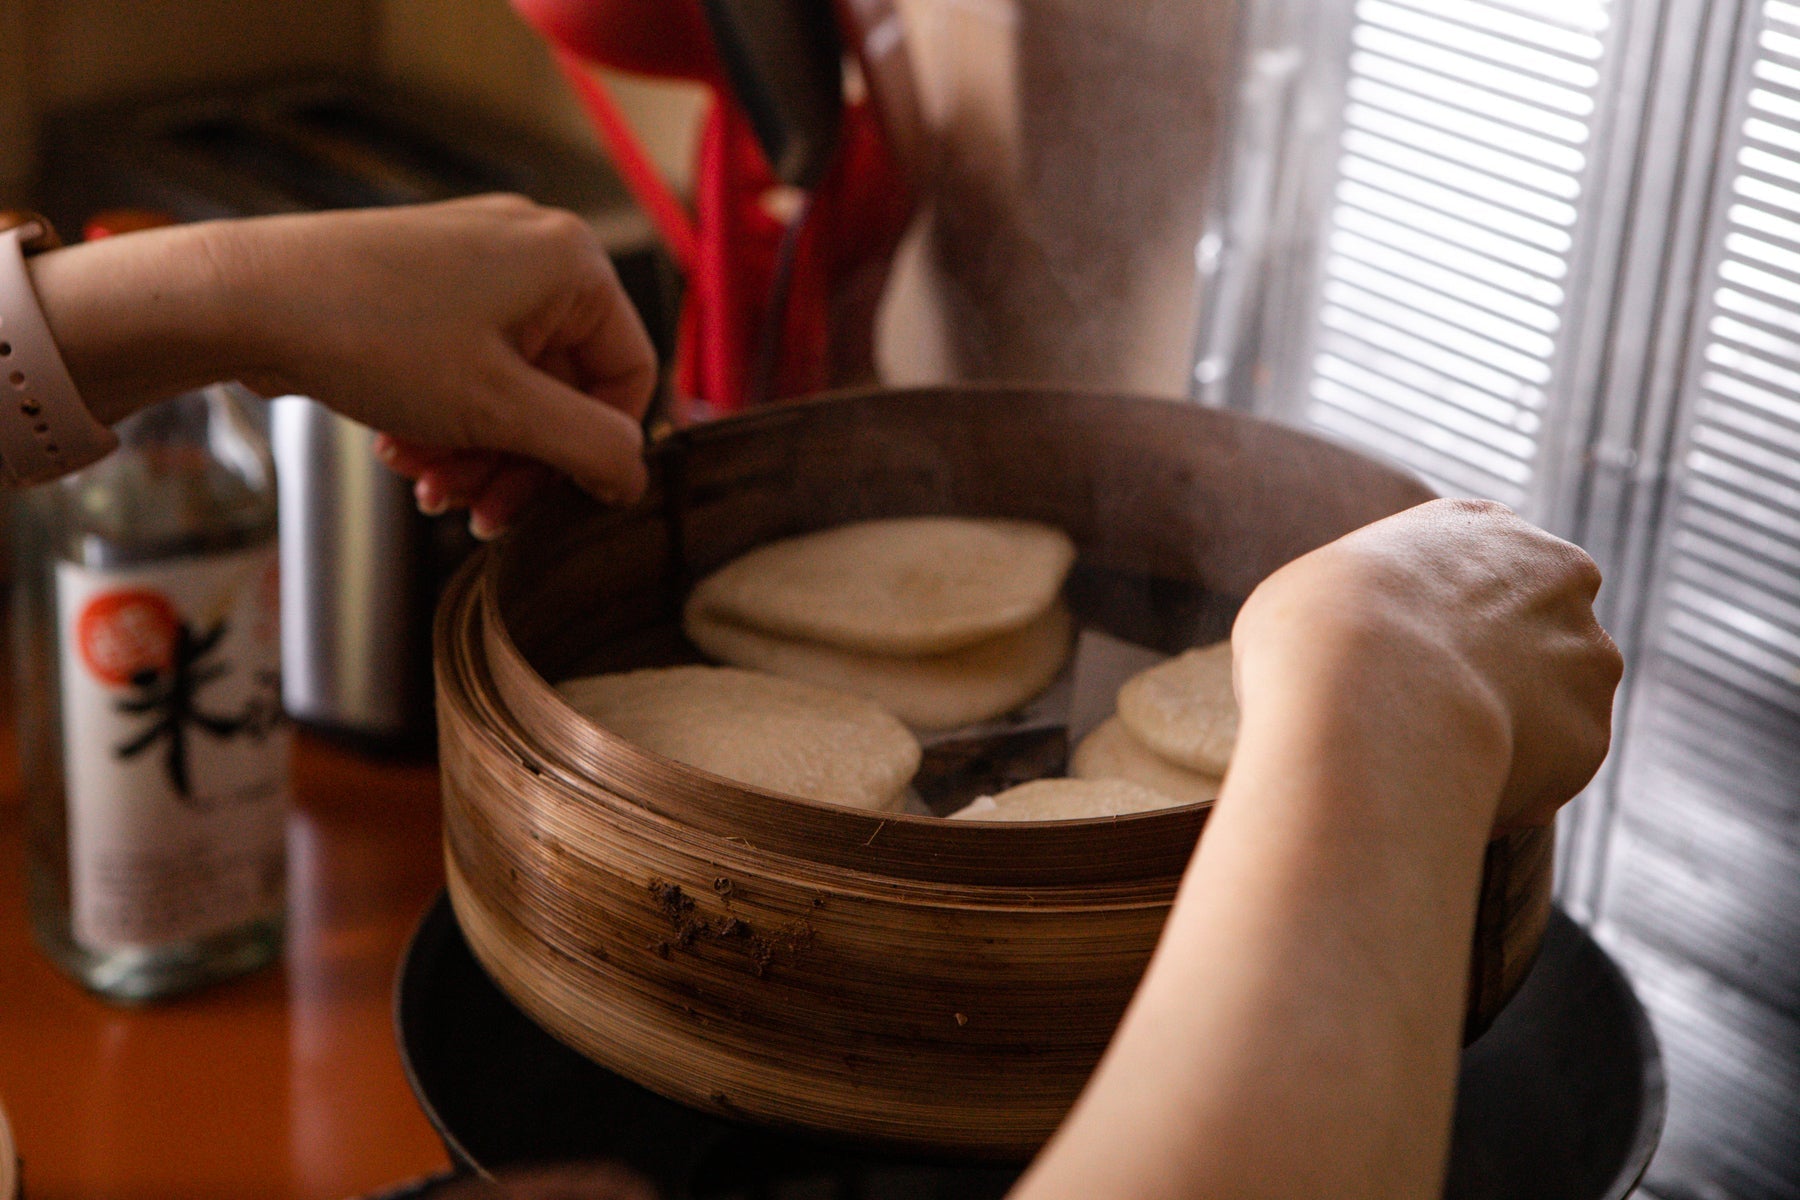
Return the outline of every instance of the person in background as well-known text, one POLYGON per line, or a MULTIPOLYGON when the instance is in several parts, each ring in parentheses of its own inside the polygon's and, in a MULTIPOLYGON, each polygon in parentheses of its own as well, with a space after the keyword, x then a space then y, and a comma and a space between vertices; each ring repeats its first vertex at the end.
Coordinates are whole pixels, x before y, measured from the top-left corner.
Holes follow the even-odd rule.
MULTIPOLYGON (((1232 633, 1242 724, 1233 766, 1139 991, 1076 1108, 1015 1189, 1023 1200, 1431 1197, 1440 1193, 1450 1130, 1467 964, 1484 845, 1495 832, 1544 823, 1592 777, 1607 749, 1620 657, 1591 611, 1600 576, 1587 555, 1490 503, 1439 500, 1371 525, 1282 567, 1248 597, 1232 633)), ((231 377, 267 394, 304 393, 380 431, 384 460, 414 481, 422 509, 469 508, 478 534, 502 532, 552 472, 562 472, 603 501, 629 504, 646 486, 639 424, 656 376, 653 352, 596 239, 579 219, 509 196, 422 207, 218 222, 149 231, 32 257, 31 283, 72 378, 93 414, 109 423, 163 396, 231 377)), ((639 1199, 648 1191, 611 1168, 518 1180, 511 1194, 639 1199)))

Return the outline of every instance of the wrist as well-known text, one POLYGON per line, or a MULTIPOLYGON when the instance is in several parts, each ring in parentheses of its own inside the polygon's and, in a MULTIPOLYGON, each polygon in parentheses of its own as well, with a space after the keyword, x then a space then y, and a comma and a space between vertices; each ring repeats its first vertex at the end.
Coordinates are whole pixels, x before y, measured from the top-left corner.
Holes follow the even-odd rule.
POLYGON ((290 218, 266 217, 248 220, 206 222, 183 227, 194 240, 193 254, 206 265, 206 286, 198 325, 222 370, 214 377, 234 379, 265 395, 273 396, 299 390, 287 365, 293 353, 281 342, 285 319, 281 310, 289 291, 281 289, 281 272, 274 264, 269 241, 290 218))
POLYGON ((1451 656, 1429 653, 1371 630, 1339 631, 1294 645, 1251 647, 1239 660, 1244 709, 1232 773, 1263 760, 1281 763, 1283 772, 1311 775, 1287 794, 1323 797, 1333 814, 1352 820, 1396 821, 1486 839, 1492 831, 1512 759, 1511 732, 1502 707, 1478 679, 1451 656))
POLYGON ((31 259, 32 278, 42 300, 45 317, 74 380, 97 419, 110 425, 152 401, 238 374, 244 356, 235 336, 241 298, 222 279, 205 225, 153 229, 62 249, 31 259))

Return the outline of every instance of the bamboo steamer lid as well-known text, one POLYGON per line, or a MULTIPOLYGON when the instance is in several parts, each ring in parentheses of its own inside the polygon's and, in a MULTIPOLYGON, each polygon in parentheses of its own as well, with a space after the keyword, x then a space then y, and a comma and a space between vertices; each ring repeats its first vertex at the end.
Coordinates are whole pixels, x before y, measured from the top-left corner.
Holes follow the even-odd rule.
MULTIPOLYGON (((853 394, 759 412, 679 433, 651 451, 652 488, 633 510, 607 511, 569 491, 539 507, 513 537, 470 562, 444 597, 435 631, 447 874, 452 902, 470 947, 497 984, 540 1025, 598 1063, 677 1100, 727 1116, 931 1153, 1017 1160, 1031 1155, 1060 1121, 1105 1046, 1147 961, 1209 807, 1191 805, 1113 819, 994 826, 861 811, 758 791, 655 756, 579 719, 553 691, 555 682, 581 674, 696 660, 678 622, 691 583, 751 547, 790 534, 876 516, 953 513, 1046 521, 1069 532, 1081 554, 1069 591, 1113 588, 1119 636, 1153 637, 1176 592, 1238 601, 1283 562, 1432 494, 1405 474, 1291 429, 1189 404, 1043 390, 971 388, 853 394)), ((1552 833, 1534 829, 1489 846, 1471 962, 1467 1030, 1480 1032, 1523 980, 1548 922, 1552 833)))

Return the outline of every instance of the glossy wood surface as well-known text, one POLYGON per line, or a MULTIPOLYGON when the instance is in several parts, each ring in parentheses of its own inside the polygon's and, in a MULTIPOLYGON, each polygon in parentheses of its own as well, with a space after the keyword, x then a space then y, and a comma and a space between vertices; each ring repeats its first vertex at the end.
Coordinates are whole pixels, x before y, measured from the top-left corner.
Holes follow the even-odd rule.
POLYGON ((96 1000, 50 966, 30 941, 25 917, 21 809, 10 719, 0 745, 0 1100, 12 1120, 30 1200, 207 1200, 214 1197, 343 1199, 443 1169, 445 1153, 410 1095, 395 1047, 390 1004, 397 961, 406 936, 442 882, 436 768, 373 763, 302 737, 296 755, 296 803, 289 830, 290 937, 283 963, 250 976, 146 1009, 124 1009, 96 1000))

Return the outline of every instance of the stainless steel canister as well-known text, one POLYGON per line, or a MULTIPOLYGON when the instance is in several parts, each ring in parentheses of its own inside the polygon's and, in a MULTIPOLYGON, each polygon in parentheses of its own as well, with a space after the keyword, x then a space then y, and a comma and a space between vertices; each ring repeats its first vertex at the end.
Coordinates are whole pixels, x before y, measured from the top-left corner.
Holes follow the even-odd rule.
POLYGON ((336 415, 308 397, 283 396, 271 405, 271 435, 279 486, 283 699, 287 712, 301 723, 363 743, 393 746, 426 741, 430 731, 428 627, 439 581, 467 549, 467 536, 455 518, 427 519, 416 511, 408 482, 384 468, 373 455, 374 431, 336 415))

